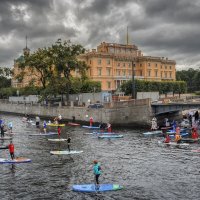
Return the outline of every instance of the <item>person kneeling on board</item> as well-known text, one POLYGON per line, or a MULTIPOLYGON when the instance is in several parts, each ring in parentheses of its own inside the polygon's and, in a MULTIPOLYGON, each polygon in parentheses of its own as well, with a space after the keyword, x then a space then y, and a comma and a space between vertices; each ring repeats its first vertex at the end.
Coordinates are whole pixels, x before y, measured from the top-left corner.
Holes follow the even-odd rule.
POLYGON ((107 123, 107 130, 110 134, 112 131, 111 124, 109 123, 107 123))
POLYGON ((196 128, 192 128, 192 139, 198 139, 198 133, 196 128))
POLYGON ((12 160, 15 158, 14 153, 14 144, 11 142, 13 141, 11 141, 7 148, 9 149, 10 155, 12 160))
POLYGON ((70 153, 70 151, 71 139, 69 136, 67 140, 67 146, 70 153))
POLYGON ((170 137, 167 133, 164 141, 164 143, 169 143, 170 141, 170 137))
POLYGON ((157 119, 154 117, 151 122, 151 130, 154 131, 158 129, 157 123, 157 119))
POLYGON ((181 143, 181 138, 182 140, 180 133, 180 127, 177 127, 176 130, 175 138, 175 142, 176 142, 178 143, 176 144, 181 143))
POLYGON ((95 177, 95 185, 96 189, 99 189, 99 177, 101 174, 101 168, 97 160, 94 160, 93 163, 94 163, 93 170, 95 177))

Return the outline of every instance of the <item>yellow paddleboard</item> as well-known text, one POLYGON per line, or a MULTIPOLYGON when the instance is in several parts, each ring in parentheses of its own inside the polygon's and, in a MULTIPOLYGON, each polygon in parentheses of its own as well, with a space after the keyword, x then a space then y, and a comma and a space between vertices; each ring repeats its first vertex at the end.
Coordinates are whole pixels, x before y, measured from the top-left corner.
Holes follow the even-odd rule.
POLYGON ((64 124, 58 124, 50 123, 52 124, 47 124, 48 126, 57 127, 59 126, 64 127, 66 125, 64 124))

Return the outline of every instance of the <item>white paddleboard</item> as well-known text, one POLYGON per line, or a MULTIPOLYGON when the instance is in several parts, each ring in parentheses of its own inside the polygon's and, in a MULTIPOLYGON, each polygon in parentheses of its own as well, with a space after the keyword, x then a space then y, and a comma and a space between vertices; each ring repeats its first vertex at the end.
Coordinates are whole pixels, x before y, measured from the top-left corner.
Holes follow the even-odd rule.
POLYGON ((158 144, 166 145, 175 146, 189 146, 189 144, 187 143, 179 143, 173 142, 165 143, 161 141, 158 141, 158 144))
POLYGON ((48 139, 48 141, 55 142, 60 142, 67 141, 67 139, 48 139))
POLYGON ((50 151, 50 154, 57 155, 63 155, 76 154, 82 153, 84 151, 72 151, 64 150, 62 151, 50 151))
POLYGON ((18 158, 11 160, 13 159, 10 159, 0 158, 0 164, 7 164, 22 163, 26 163, 31 162, 31 159, 25 158, 24 158, 20 157, 22 158, 18 158))
POLYGON ((12 140, 14 138, 10 137, 0 137, 0 140, 12 140))

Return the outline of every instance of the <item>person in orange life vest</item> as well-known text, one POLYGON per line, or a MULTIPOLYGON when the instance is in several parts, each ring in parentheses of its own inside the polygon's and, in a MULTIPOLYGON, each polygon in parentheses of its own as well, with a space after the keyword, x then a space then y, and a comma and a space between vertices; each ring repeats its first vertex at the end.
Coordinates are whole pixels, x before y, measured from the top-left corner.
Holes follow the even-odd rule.
POLYGON ((167 133, 164 141, 164 143, 169 143, 170 141, 170 137, 167 133))
POLYGON ((112 131, 111 124, 109 123, 107 123, 107 129, 110 134, 112 131))
POLYGON ((14 143, 13 145, 12 140, 9 145, 8 146, 8 147, 10 154, 12 160, 13 160, 15 156, 14 155, 14 143))
POLYGON ((59 139, 60 137, 61 131, 61 127, 59 125, 57 130, 58 134, 59 139))
POLYGON ((192 139, 198 139, 198 133, 196 128, 193 128, 192 131, 192 139))
POLYGON ((94 125, 93 124, 93 117, 90 117, 89 121, 90 119, 90 126, 94 125))
POLYGON ((180 133, 180 127, 177 127, 176 130, 175 138, 175 142, 180 143, 181 143, 181 138, 182 140, 180 133))

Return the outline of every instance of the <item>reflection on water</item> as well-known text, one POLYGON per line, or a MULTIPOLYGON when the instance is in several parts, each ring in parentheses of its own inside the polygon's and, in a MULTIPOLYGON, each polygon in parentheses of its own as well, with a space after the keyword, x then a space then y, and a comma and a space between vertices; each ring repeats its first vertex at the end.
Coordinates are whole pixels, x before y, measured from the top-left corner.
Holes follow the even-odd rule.
MULTIPOLYGON (((124 138, 107 140, 99 139, 91 135, 82 135, 89 131, 78 127, 65 127, 62 131, 62 138, 72 137, 71 146, 72 150, 83 150, 83 154, 55 156, 48 153, 52 150, 63 150, 67 149, 67 142, 56 143, 50 142, 44 137, 29 136, 29 134, 40 132, 33 126, 27 125, 21 121, 21 117, 16 116, 4 115, 5 120, 9 119, 13 121, 15 135, 13 141, 15 145, 16 155, 31 158, 33 163, 10 165, 0 165, 1 178, 0 185, 0 199, 24 199, 29 200, 48 199, 81 199, 116 199, 186 199, 200 199, 200 175, 199 171, 200 153, 192 153, 191 149, 199 148, 199 144, 191 144, 188 148, 180 149, 172 147, 160 147, 157 143, 158 138, 144 138, 139 130, 130 130, 123 129, 114 131, 124 134, 124 138), (97 159, 101 164, 103 173, 100 178, 100 183, 117 183, 125 187, 124 190, 104 193, 86 194, 71 191, 72 184, 83 184, 95 182, 92 170, 92 160, 97 159)), ((9 157, 8 149, 0 152, 0 157, 9 157)), ((7 145, 10 141, 3 141, 1 145, 7 145)), ((49 136, 53 139, 57 136, 49 136)))

